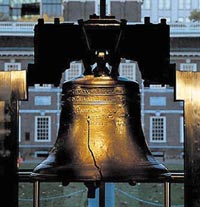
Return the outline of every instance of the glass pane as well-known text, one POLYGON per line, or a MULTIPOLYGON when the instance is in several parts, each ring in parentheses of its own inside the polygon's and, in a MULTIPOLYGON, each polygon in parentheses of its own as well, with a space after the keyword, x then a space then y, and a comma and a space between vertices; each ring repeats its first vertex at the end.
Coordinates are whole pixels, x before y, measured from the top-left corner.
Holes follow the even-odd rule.
MULTIPOLYGON (((87 206, 87 190, 85 186, 81 183, 71 183, 67 186, 63 186, 61 183, 55 182, 48 183, 48 182, 42 183, 44 182, 40 183, 40 196, 39 198, 41 207, 72 207, 82 207, 87 206)), ((32 207, 33 205, 33 185, 34 184, 21 182, 19 186, 19 207, 32 207)))
POLYGON ((32 183, 19 182, 21 183, 19 183, 19 188, 18 192, 19 196, 18 201, 18 206, 21 207, 32 207, 33 205, 33 187, 32 183))
MULTIPOLYGON (((127 184, 123 184, 119 183, 121 184, 115 184, 115 207, 139 207, 160 206, 164 206, 164 184, 160 183, 139 183, 134 186, 131 186, 127 184)), ((174 206, 183 206, 184 200, 184 191, 183 184, 172 184, 171 187, 172 199, 171 204, 174 206)))

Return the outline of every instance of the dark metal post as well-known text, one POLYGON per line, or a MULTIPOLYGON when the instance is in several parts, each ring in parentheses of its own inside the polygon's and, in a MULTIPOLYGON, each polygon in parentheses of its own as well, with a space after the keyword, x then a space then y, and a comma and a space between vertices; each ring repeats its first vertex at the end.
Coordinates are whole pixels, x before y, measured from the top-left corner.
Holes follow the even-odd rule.
POLYGON ((99 207, 105 207, 105 184, 106 183, 102 182, 99 189, 99 207))
POLYGON ((106 16, 106 0, 100 0, 100 17, 103 18, 106 16))
POLYGON ((39 207, 40 203, 40 198, 39 200, 40 196, 40 182, 38 180, 34 180, 33 191, 33 207, 39 207))

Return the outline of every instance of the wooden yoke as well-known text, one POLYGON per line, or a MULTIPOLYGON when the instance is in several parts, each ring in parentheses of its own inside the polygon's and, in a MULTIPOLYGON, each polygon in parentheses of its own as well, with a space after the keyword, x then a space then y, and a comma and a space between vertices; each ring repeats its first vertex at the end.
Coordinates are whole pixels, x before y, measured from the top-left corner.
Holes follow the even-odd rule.
POLYGON ((185 207, 200 207, 200 72, 184 72, 176 71, 176 100, 184 100, 185 135, 184 148, 184 153, 185 159, 184 158, 185 181, 185 207))
POLYGON ((18 176, 17 174, 18 170, 17 166, 18 152, 18 139, 19 141, 18 132, 18 100, 23 100, 27 99, 26 75, 26 71, 1 71, 0 74, 0 172, 1 194, 1 198, 2 202, 6 204, 7 207, 18 207, 18 176))

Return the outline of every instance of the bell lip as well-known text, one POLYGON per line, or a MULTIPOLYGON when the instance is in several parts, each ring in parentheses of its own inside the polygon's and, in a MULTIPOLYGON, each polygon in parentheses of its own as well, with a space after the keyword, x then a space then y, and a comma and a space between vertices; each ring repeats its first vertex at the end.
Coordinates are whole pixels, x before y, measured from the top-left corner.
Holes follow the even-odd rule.
POLYGON ((130 178, 131 177, 124 177, 120 179, 119 177, 115 177, 99 178, 91 178, 87 177, 79 178, 69 178, 60 176, 56 174, 46 174, 36 173, 32 172, 30 175, 30 179, 32 180, 43 181, 50 181, 67 183, 74 182, 84 182, 82 183, 89 182, 106 182, 111 183, 109 182, 120 183, 127 183, 132 184, 142 182, 150 183, 153 182, 169 182, 173 180, 172 174, 169 172, 159 174, 155 176, 148 176, 134 175, 130 178))
POLYGON ((54 164, 54 160, 51 156, 50 158, 53 159, 48 162, 45 160, 34 168, 31 174, 31 178, 42 179, 50 179, 66 180, 70 182, 94 181, 115 182, 126 182, 133 181, 142 182, 150 180, 155 180, 155 182, 158 180, 165 180, 170 177, 170 173, 166 166, 157 160, 152 156, 147 156, 148 161, 144 162, 141 162, 136 166, 133 164, 126 166, 120 166, 116 167, 116 165, 110 165, 109 169, 106 164, 101 164, 98 170, 94 165, 90 164, 86 164, 82 165, 76 164, 75 163, 67 165, 67 164, 56 166, 54 164))
POLYGON ((161 163, 155 162, 155 163, 143 165, 138 166, 137 168, 117 169, 108 169, 102 167, 100 173, 94 166, 90 166, 87 168, 82 168, 82 166, 74 166, 69 167, 65 166, 64 168, 60 167, 53 167, 41 168, 39 169, 36 167, 29 176, 33 178, 40 180, 46 179, 51 180, 57 180, 71 182, 97 181, 108 182, 153 182, 164 181, 172 179, 171 174, 167 168, 161 163))

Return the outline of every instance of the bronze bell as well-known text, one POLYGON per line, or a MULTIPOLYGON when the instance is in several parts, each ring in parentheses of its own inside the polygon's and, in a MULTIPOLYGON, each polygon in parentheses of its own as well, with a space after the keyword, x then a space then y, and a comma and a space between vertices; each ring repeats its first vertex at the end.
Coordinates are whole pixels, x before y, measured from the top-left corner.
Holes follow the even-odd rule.
POLYGON ((155 159, 147 146, 141 125, 140 104, 140 95, 138 83, 126 79, 119 76, 115 77, 109 76, 109 71, 102 62, 101 56, 97 66, 92 75, 85 75, 64 83, 62 90, 62 108, 61 112, 59 133, 55 144, 49 153, 48 157, 33 170, 33 175, 55 175, 66 181, 85 181, 122 182, 142 181, 159 177, 167 173, 168 171, 165 166, 155 159))

